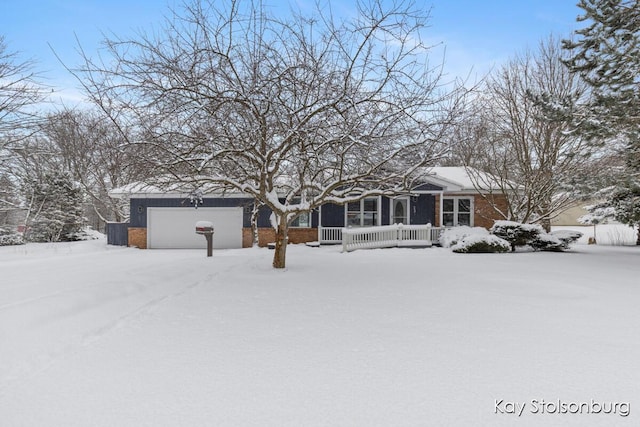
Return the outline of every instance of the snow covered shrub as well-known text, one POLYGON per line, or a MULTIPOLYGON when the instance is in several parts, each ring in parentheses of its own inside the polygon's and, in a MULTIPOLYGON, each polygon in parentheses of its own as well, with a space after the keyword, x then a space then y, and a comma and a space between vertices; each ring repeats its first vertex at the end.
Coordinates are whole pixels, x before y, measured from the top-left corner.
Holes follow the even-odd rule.
POLYGON ((541 233, 533 240, 529 242, 529 246, 536 250, 559 252, 563 251, 565 248, 565 246, 561 240, 557 237, 553 235, 545 233, 541 233))
POLYGON ((0 246, 20 245, 25 244, 25 242, 22 234, 5 227, 0 227, 0 246))
POLYGON ((439 242, 442 247, 446 248, 451 247, 466 237, 474 235, 487 235, 489 234, 487 230, 481 227, 458 226, 453 228, 445 229, 440 235, 439 242))
POLYGON ((501 220, 495 222, 491 229, 489 231, 493 234, 505 240, 510 243, 512 251, 515 251, 515 247, 529 245, 537 239, 541 234, 545 234, 544 230, 540 225, 534 224, 524 224, 512 221, 507 221, 501 220))
POLYGON ((501 253, 508 252, 511 248, 510 243, 494 235, 486 234, 487 235, 475 234, 476 235, 471 235, 464 238, 451 247, 453 252, 460 253, 501 253))
POLYGON ((583 236, 582 232, 571 230, 557 230, 550 233, 553 236, 560 240, 562 244, 563 249, 569 249, 570 245, 578 240, 583 236))
POLYGON ((97 240, 104 237, 104 235, 98 231, 94 230, 90 227, 83 227, 81 230, 69 233, 66 235, 64 240, 69 241, 80 241, 93 240, 97 240))

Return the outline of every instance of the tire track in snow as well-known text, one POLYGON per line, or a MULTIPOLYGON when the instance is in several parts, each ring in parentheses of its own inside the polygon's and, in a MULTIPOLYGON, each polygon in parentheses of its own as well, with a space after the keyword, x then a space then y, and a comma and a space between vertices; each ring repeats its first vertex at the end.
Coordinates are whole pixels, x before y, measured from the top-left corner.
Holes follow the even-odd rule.
MULTIPOLYGON (((190 283, 178 290, 154 298, 109 322, 82 334, 79 339, 59 348, 40 355, 34 359, 20 364, 17 368, 5 374, 0 385, 0 400, 17 385, 24 383, 51 368, 59 360, 77 353, 97 343, 114 332, 123 328, 141 318, 150 315, 166 302, 184 295, 213 280, 221 274, 227 272, 237 266, 231 265, 226 268, 208 275, 202 279, 190 283)), ((64 293, 63 291, 57 293, 30 299, 34 301, 64 293)), ((10 308, 18 303, 28 303, 27 299, 19 302, 8 304, 2 307, 10 308)))

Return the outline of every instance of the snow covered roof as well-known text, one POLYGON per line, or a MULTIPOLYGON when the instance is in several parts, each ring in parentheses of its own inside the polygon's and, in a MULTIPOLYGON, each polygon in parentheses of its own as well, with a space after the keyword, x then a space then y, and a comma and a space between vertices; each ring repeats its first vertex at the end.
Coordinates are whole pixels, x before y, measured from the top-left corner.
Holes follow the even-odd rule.
MULTIPOLYGON (((424 168, 419 171, 419 182, 430 183, 443 188, 443 192, 453 193, 486 192, 500 190, 498 178, 490 174, 468 167, 434 167, 424 168)), ((166 184, 149 184, 141 182, 133 183, 111 190, 109 194, 113 197, 127 198, 134 195, 141 198, 189 197, 197 190, 201 195, 224 197, 246 197, 247 194, 236 191, 224 191, 219 187, 206 182, 196 187, 193 183, 176 183, 168 180, 166 184)))
POLYGON ((171 183, 154 185, 142 182, 135 182, 111 190, 108 194, 112 197, 121 198, 128 198, 135 195, 136 198, 160 198, 183 197, 188 197, 196 193, 208 196, 245 197, 248 195, 235 191, 224 191, 217 187, 214 187, 210 184, 204 184, 196 186, 192 183, 171 183))
POLYGON ((495 191, 500 189, 499 180, 497 177, 470 167, 458 166, 453 167, 437 167, 425 168, 424 173, 427 180, 438 184, 444 187, 444 191, 449 192, 462 192, 495 191))

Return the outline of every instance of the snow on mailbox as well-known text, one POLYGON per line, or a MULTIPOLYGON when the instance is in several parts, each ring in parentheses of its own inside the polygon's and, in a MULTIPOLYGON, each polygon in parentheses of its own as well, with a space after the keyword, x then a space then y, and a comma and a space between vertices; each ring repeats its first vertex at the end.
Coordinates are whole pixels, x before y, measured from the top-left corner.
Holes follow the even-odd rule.
POLYGON ((196 222, 196 233, 198 234, 213 233, 213 226, 212 222, 208 221, 200 221, 196 222))
POLYGON ((207 241, 207 257, 212 257, 212 238, 214 231, 212 222, 208 221, 198 221, 195 226, 196 228, 196 233, 199 234, 204 235, 207 241))

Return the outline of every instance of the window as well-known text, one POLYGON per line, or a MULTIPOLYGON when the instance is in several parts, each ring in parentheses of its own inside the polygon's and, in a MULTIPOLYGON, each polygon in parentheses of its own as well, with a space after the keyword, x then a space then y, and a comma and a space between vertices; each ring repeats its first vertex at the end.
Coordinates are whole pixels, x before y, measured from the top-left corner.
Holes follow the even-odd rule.
POLYGON ((458 226, 472 226, 472 199, 464 197, 454 197, 450 198, 443 198, 442 205, 443 217, 443 226, 447 227, 458 226))
POLYGON ((347 204, 346 216, 346 220, 345 222, 347 227, 374 226, 379 225, 379 214, 378 210, 379 206, 379 198, 375 197, 376 198, 368 198, 355 202, 351 202, 347 204))
MULTIPOLYGON (((311 228, 311 216, 309 212, 302 212, 295 218, 290 222, 289 227, 298 228, 311 228)), ((301 200, 299 197, 295 197, 292 202, 293 204, 297 204, 301 202, 301 200)))
POLYGON ((408 213, 409 199, 405 197, 401 198, 391 199, 391 206, 392 224, 409 224, 409 217, 408 213))
POLYGON ((302 212, 304 213, 300 213, 293 221, 292 220, 289 226, 291 227, 304 228, 310 228, 311 226, 311 220, 309 212, 302 212))

